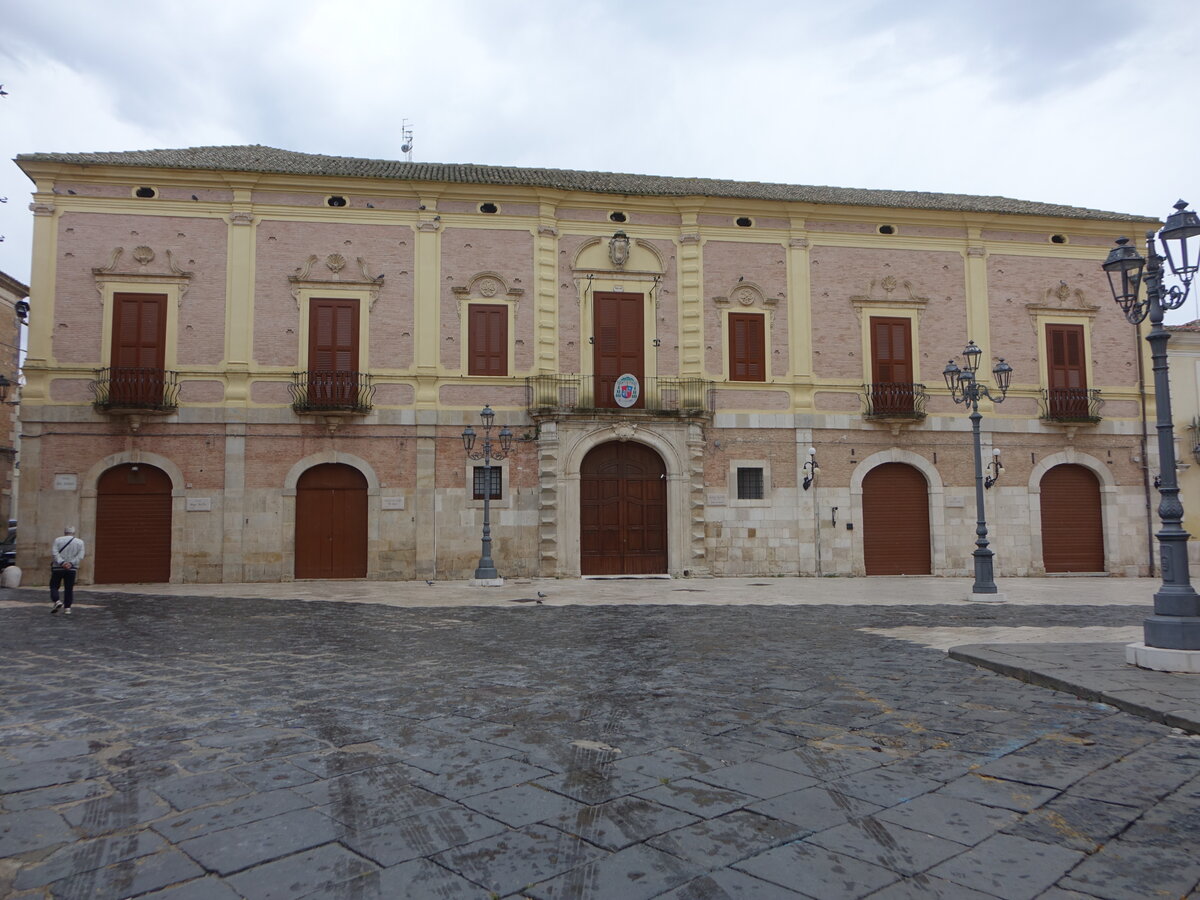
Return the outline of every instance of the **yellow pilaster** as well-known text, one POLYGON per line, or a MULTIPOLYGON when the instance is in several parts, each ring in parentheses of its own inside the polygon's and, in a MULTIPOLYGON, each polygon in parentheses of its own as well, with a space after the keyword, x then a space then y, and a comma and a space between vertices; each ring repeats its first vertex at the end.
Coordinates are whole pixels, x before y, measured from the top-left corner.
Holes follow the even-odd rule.
POLYGON ((252 206, 252 193, 249 186, 234 186, 234 199, 228 220, 227 243, 227 263, 225 353, 228 376, 226 382, 226 402, 243 403, 248 400, 248 374, 253 355, 255 258, 256 224, 252 206))
POLYGON ((697 210, 681 210, 681 231, 679 239, 679 287, 680 375, 686 377, 702 377, 704 373, 704 333, 702 282, 702 245, 699 231, 697 210))
POLYGON ((813 372, 811 330, 811 288, 809 242, 807 236, 794 234, 797 225, 793 222, 793 236, 789 239, 787 252, 788 302, 788 323, 790 338, 791 369, 795 381, 811 378, 813 372))
POLYGON ((416 232, 415 267, 414 280, 415 362, 418 381, 415 405, 419 408, 434 408, 438 402, 436 386, 440 345, 439 291, 440 287, 440 239, 441 225, 440 216, 436 214, 436 198, 421 197, 423 208, 416 232))
POLYGON ((535 327, 536 352, 534 364, 535 373, 556 373, 558 369, 558 279, 557 275, 558 255, 558 230, 556 226, 556 207, 552 203, 542 202, 539 207, 539 219, 535 239, 535 282, 536 286, 535 327))
MULTIPOLYGON (((968 228, 968 245, 965 252, 965 284, 968 339, 974 340, 984 353, 983 359, 985 363, 991 361, 987 276, 987 261, 986 250, 982 242, 980 229, 976 227, 968 228)), ((990 373, 991 365, 987 364, 986 368, 990 373)), ((981 365, 981 371, 986 366, 981 365)))
POLYGON ((29 318, 28 345, 24 368, 26 382, 22 389, 22 399, 26 402, 45 399, 48 395, 45 367, 53 364, 52 340, 55 318, 57 238, 58 212, 56 207, 52 181, 38 181, 30 208, 34 216, 33 237, 34 254, 31 264, 30 293, 34 312, 29 318))

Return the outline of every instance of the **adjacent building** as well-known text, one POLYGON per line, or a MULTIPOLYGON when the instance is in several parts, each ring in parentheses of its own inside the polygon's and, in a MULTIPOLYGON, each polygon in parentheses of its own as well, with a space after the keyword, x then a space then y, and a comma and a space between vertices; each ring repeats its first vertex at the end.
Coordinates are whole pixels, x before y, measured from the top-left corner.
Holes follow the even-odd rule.
POLYGON ((105 153, 33 153, 16 160, 35 185, 32 299, 37 306, 25 369, 21 507, 23 558, 38 558, 64 524, 78 524, 94 548, 81 575, 85 581, 271 581, 298 578, 469 578, 479 557, 484 497, 489 497, 495 563, 504 576, 967 574, 976 522, 970 423, 943 383, 942 369, 972 340, 983 352, 982 378, 1003 357, 1015 371, 1005 402, 983 404, 988 516, 998 575, 1148 571, 1147 367, 1142 344, 1111 301, 1100 264, 1115 238, 1157 225, 1144 217, 1004 198, 333 157, 243 146, 105 153), (487 404, 513 435, 512 452, 490 471, 464 453, 462 434, 487 404))
MULTIPOLYGON (((16 516, 17 480, 17 461, 20 438, 18 415, 20 384, 20 352, 23 327, 29 317, 29 287, 0 270, 0 516, 9 521, 16 516)), ((8 534, 6 521, 5 528, 0 534, 8 534)))

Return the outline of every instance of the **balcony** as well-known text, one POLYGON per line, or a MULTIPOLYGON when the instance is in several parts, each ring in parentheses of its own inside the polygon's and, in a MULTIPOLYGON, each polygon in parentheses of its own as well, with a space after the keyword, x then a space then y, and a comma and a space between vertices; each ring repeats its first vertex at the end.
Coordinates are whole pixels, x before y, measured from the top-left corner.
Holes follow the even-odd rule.
POLYGON ((715 410, 715 386, 713 382, 697 378, 665 377, 650 376, 640 379, 641 392, 635 404, 629 407, 621 407, 615 402, 610 386, 597 397, 594 376, 572 374, 531 376, 526 378, 527 407, 530 414, 623 415, 692 416, 713 414, 715 410))
POLYGON ((926 417, 925 407, 927 400, 925 385, 912 383, 885 383, 867 383, 863 387, 866 407, 864 418, 871 420, 888 422, 910 420, 919 421, 926 417))
POLYGON ((112 414, 141 415, 167 415, 177 410, 179 387, 176 372, 157 368, 112 367, 98 370, 96 379, 89 384, 94 397, 93 405, 96 409, 112 414))
POLYGON ((1093 424, 1101 421, 1100 408, 1104 402, 1098 389, 1074 388, 1046 389, 1042 390, 1041 409, 1041 420, 1053 423, 1074 424, 1093 424))
POLYGON ((365 415, 371 411, 375 389, 370 375, 350 370, 294 372, 289 387, 292 397, 294 411, 299 414, 313 414, 329 416, 348 415, 365 415))

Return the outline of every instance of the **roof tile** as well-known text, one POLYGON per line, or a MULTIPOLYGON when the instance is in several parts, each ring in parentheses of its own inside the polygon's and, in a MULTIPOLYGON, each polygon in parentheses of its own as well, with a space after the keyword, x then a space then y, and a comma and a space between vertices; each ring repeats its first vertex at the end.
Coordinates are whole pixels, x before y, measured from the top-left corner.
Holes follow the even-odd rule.
POLYGON ((608 194, 679 197, 696 196, 862 206, 1046 216, 1113 221, 1146 222, 1154 218, 1128 214, 994 196, 890 190, 865 189, 551 169, 367 159, 303 153, 258 145, 241 145, 112 152, 19 154, 17 162, 46 162, 85 166, 113 166, 246 172, 252 173, 386 179, 416 182, 445 182, 485 185, 514 185, 608 194))

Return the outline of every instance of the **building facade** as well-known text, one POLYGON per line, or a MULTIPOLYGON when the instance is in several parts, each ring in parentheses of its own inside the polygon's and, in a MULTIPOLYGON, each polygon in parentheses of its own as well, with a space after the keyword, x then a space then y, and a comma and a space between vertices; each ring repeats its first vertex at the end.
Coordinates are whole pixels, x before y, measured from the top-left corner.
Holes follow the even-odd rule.
POLYGON ((489 494, 495 563, 503 576, 968 574, 976 536, 970 421, 946 389, 941 370, 971 339, 984 351, 981 377, 1003 356, 1015 371, 1005 403, 984 403, 984 458, 1004 465, 986 500, 998 575, 1146 571, 1148 558, 1145 354, 1111 299, 1100 265, 1115 238, 1156 224, 1136 216, 998 198, 323 157, 253 146, 121 153, 21 155, 17 161, 34 183, 33 321, 23 401, 22 558, 39 557, 64 524, 77 524, 96 547, 81 574, 84 581, 270 581, 312 577, 469 578, 479 557, 484 494, 489 494), (461 434, 488 404, 514 435, 512 452, 490 473, 465 455, 461 434))
POLYGON ((23 327, 28 319, 30 290, 24 283, 0 271, 0 515, 9 520, 15 518, 18 480, 17 462, 20 440, 18 416, 20 387, 20 351, 23 327))

